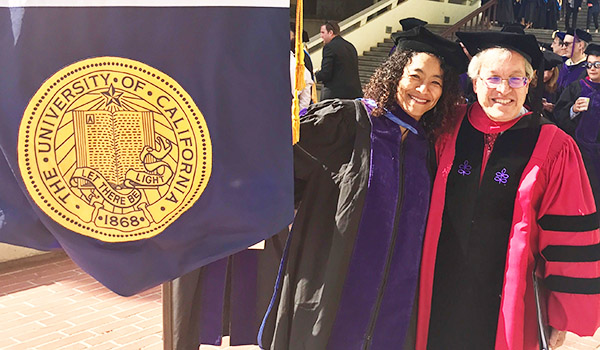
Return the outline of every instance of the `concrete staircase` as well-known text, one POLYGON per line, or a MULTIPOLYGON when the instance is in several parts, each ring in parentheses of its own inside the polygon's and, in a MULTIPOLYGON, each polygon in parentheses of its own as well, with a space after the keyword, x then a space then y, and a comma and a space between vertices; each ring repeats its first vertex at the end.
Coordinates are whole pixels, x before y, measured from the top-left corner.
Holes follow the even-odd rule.
POLYGON ((359 76, 363 87, 367 84, 371 76, 379 65, 387 58, 394 44, 393 40, 391 38, 387 38, 382 42, 378 43, 377 46, 373 47, 368 51, 365 51, 362 56, 359 56, 359 76))

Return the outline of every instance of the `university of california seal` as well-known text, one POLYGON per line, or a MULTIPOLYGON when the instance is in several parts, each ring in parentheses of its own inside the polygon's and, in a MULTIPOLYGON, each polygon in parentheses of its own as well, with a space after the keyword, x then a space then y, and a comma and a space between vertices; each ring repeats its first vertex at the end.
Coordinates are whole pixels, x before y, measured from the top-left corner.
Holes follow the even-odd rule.
POLYGON ((196 202, 205 188, 210 177, 212 160, 212 151, 208 129, 204 118, 192 99, 179 84, 167 75, 143 63, 118 57, 98 57, 77 62, 58 71, 44 83, 29 102, 20 125, 18 147, 20 171, 28 191, 38 206, 55 221, 74 232, 108 242, 120 242, 138 240, 155 236, 171 224, 196 202))

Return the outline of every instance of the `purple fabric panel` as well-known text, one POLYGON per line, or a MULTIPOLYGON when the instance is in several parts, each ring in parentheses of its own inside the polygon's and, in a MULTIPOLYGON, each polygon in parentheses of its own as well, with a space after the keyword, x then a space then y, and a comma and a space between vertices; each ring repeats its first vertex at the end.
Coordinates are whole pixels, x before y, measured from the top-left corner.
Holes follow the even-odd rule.
POLYGON ((574 65, 570 66, 564 63, 559 72, 559 77, 557 82, 559 90, 566 89, 567 86, 576 80, 581 79, 582 75, 586 69, 582 64, 574 65))
POLYGON ((581 92, 580 97, 590 97, 590 104, 588 110, 584 112, 576 129, 576 140, 587 145, 591 143, 596 144, 596 139, 598 134, 600 119, 600 84, 589 81, 580 80, 581 92))
POLYGON ((231 296, 231 310, 230 341, 232 346, 241 345, 256 344, 258 331, 256 318, 257 292, 258 255, 262 252, 259 250, 245 250, 236 254, 232 257, 231 296))
POLYGON ((459 84, 463 93, 468 91, 469 89, 471 83, 472 85, 472 81, 471 79, 468 75, 467 73, 461 73, 463 74, 459 75, 459 84))
POLYGON ((583 112, 575 132, 575 138, 581 150, 591 161, 595 170, 594 174, 600 174, 600 144, 597 140, 600 130, 600 84, 589 81, 580 80, 581 92, 579 97, 590 97, 590 103, 587 111, 583 112))
POLYGON ((337 350, 361 349, 370 318, 375 306, 379 287, 384 271, 387 251, 389 247, 394 223, 394 217, 398 195, 398 162, 401 133, 397 125, 385 118, 371 118, 372 125, 371 140, 371 167, 368 190, 366 196, 361 220, 354 248, 337 315, 328 344, 328 349, 337 350))
POLYGON ((373 337, 371 349, 396 349, 403 343, 410 319, 418 279, 422 244, 430 197, 431 181, 425 162, 428 148, 427 141, 419 136, 409 133, 403 144, 405 152, 403 173, 404 179, 404 192, 402 208, 392 262, 386 286, 373 337))
POLYGON ((201 311, 199 319, 199 333, 202 344, 208 344, 221 345, 224 300, 226 277, 227 263, 227 257, 203 267, 202 275, 201 311))

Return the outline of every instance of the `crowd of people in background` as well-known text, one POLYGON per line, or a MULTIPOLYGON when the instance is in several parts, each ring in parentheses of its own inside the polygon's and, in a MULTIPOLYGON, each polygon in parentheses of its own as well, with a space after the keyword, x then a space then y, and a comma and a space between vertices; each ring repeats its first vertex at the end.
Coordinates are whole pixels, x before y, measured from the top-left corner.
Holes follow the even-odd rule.
MULTIPOLYGON (((560 18, 564 18, 564 29, 583 27, 583 23, 577 23, 579 13, 583 7, 587 7, 587 16, 585 26, 586 30, 598 32, 598 16, 600 12, 600 4, 599 0, 499 0, 496 15, 497 24, 502 25, 514 23, 519 23, 526 28, 558 29, 558 23, 560 18)), ((489 0, 481 0, 481 6, 485 5, 489 0)))

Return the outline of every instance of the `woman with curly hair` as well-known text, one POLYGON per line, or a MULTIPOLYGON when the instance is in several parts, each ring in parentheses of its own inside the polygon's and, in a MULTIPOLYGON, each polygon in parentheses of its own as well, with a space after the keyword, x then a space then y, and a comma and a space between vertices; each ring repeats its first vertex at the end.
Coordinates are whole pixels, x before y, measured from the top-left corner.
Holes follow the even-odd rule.
POLYGON ((413 314, 413 304, 418 276, 421 247, 430 198, 431 172, 428 162, 432 141, 446 129, 445 115, 451 115, 459 100, 458 74, 466 70, 468 61, 459 45, 419 27, 397 35, 397 50, 374 74, 365 89, 365 98, 360 100, 329 100, 310 106, 301 119, 301 139, 294 149, 297 213, 286 247, 273 297, 259 334, 259 340, 263 349, 285 350, 314 349, 350 350, 355 349, 397 349, 411 340, 409 328, 413 314))

